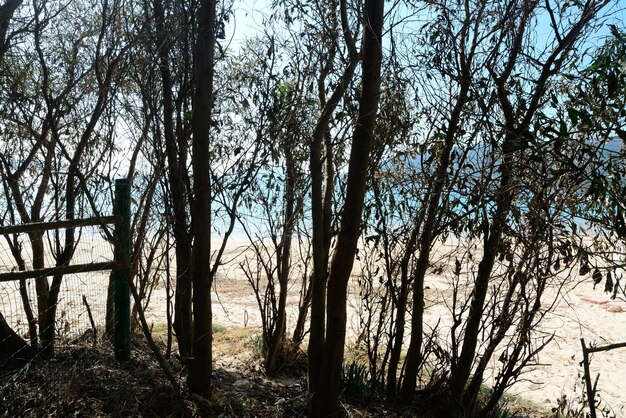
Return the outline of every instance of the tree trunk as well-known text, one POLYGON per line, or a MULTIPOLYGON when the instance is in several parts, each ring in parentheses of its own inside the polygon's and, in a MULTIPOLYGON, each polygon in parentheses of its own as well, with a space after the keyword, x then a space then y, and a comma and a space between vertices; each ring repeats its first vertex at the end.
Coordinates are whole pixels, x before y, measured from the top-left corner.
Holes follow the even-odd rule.
POLYGON ((461 77, 461 88, 446 131, 446 136, 443 148, 440 155, 434 177, 433 185, 428 199, 426 216, 419 241, 419 256, 414 269, 413 282, 413 311, 411 321, 411 337, 405 361, 405 373, 401 391, 403 397, 407 397, 415 391, 419 369, 422 359, 423 322, 424 306, 424 280, 430 261, 430 256, 432 245, 437 236, 438 225, 437 220, 440 210, 439 204, 446 180, 446 176, 450 163, 450 155, 454 146, 461 117, 461 113, 466 100, 470 85, 469 65, 463 62, 463 73, 461 77))
POLYGON ((285 350, 284 344, 286 339, 286 309, 289 277, 291 262, 291 255, 292 237, 295 227, 295 217, 294 213, 295 201, 295 164, 290 144, 286 143, 284 147, 285 151, 285 162, 286 168, 285 191, 284 204, 285 202, 284 217, 285 221, 279 254, 279 264, 278 279, 280 287, 279 294, 278 313, 274 333, 271 337, 266 355, 266 369, 271 373, 277 372, 283 365, 285 350))
POLYGON ((397 393, 398 380, 397 372, 401 356, 405 330, 409 287, 410 282, 408 272, 409 264, 413 254, 419 233, 419 227, 420 223, 418 220, 413 227, 410 239, 405 249, 405 252, 400 264, 400 289, 396 305, 397 314, 395 328, 395 334, 390 354, 387 372, 387 378, 386 395, 390 398, 396 397, 397 393))
MULTIPOLYGON (((301 302, 299 308, 298 314, 292 337, 292 341, 294 345, 299 346, 304 339, 305 335, 305 330, 307 314, 311 303, 312 289, 309 284, 307 288, 302 290, 304 293, 301 297, 301 302)), ((308 279, 305 276, 303 279, 304 280, 308 279)))
MULTIPOLYGON (((308 388, 309 394, 314 393, 318 385, 319 371, 322 366, 322 357, 325 333, 326 288, 328 272, 328 264, 331 240, 332 200, 334 189, 334 174, 332 140, 328 127, 333 113, 353 78, 358 60, 358 56, 351 34, 345 30, 348 26, 345 1, 341 1, 340 6, 345 38, 348 45, 350 59, 345 68, 340 80, 335 87, 331 96, 326 101, 325 90, 325 81, 329 71, 330 64, 323 68, 318 81, 318 95, 323 108, 314 130, 310 150, 312 241, 313 267, 311 278, 311 310, 309 343, 307 352, 308 356, 308 388), (325 147, 325 163, 322 158, 322 147, 325 147), (324 190, 321 189, 324 182, 324 190)), ((337 49, 333 49, 328 52, 328 60, 331 64, 337 49)))
POLYGON ((380 94, 382 51, 382 31, 384 16, 384 0, 366 0, 364 10, 364 24, 363 47, 362 82, 359 100, 359 111, 354 132, 350 156, 345 205, 342 215, 336 250, 332 260, 328 284, 328 299, 327 318, 322 367, 320 371, 319 384, 312 398, 312 416, 323 417, 336 413, 340 388, 339 384, 344 352, 346 325, 347 288, 355 257, 360 230, 367 176, 380 94))
MULTIPOLYGON (((36 350, 38 347, 38 340, 37 321, 33 313, 30 301, 30 297, 28 291, 25 279, 20 279, 19 284, 19 289, 23 307, 27 319, 29 330, 29 337, 30 343, 32 348, 36 350)), ((20 268, 20 270, 26 270, 24 269, 20 268)))
POLYGON ((174 295, 174 320, 172 324, 178 345, 179 354, 185 364, 191 356, 191 343, 193 334, 192 327, 192 310, 191 306, 192 302, 191 269, 191 239, 185 228, 181 225, 175 225, 174 230, 176 266, 176 275, 174 295))
MULTIPOLYGON (((498 76, 490 69, 491 75, 494 80, 498 97, 505 121, 506 135, 502 146, 503 150, 512 149, 511 145, 524 142, 523 133, 527 131, 543 97, 546 93, 546 86, 550 78, 558 72, 565 56, 577 40, 579 35, 602 8, 610 2, 602 0, 588 4, 578 20, 571 27, 569 31, 563 34, 554 48, 541 67, 541 71, 523 113, 515 109, 509 98, 508 83, 522 49, 523 41, 530 18, 534 13, 538 3, 529 3, 521 13, 508 59, 502 73, 498 76)), ((472 369, 476 351, 479 329, 489 282, 514 196, 513 181, 513 151, 505 151, 501 167, 501 178, 496 197, 496 207, 492 223, 485 241, 482 260, 479 264, 465 330, 463 343, 457 366, 450 378, 450 393, 457 402, 464 404, 463 393, 472 369)))
MULTIPOLYGON (((35 279, 37 299, 37 313, 39 332, 40 347, 43 352, 48 352, 47 347, 51 344, 54 333, 54 322, 50 327, 48 316, 50 288, 47 277, 39 277, 35 279)), ((33 260, 33 270, 41 269, 45 267, 44 249, 43 232, 32 232, 30 236, 33 260)))
MULTIPOLYGON (((46 314, 46 325, 42 331, 42 349, 45 355, 50 356, 54 356, 55 340, 55 323, 57 306, 63 275, 57 274, 53 276, 47 302, 48 306, 46 314)), ((58 266, 68 265, 73 255, 75 247, 74 236, 74 228, 67 228, 65 238, 65 246, 58 258, 56 264, 58 266)), ((74 195, 73 191, 67 195, 67 219, 74 219, 74 195)), ((69 176, 71 182, 73 176, 69 176)))
MULTIPOLYGON (((308 355, 308 387, 309 393, 314 393, 318 385, 318 372, 321 368, 325 329, 326 289, 329 247, 326 243, 330 232, 326 227, 327 221, 325 207, 331 202, 326 202, 323 197, 322 188, 323 181, 321 151, 322 138, 313 138, 310 154, 310 169, 312 185, 311 198, 312 226, 312 241, 313 269, 311 277, 311 309, 309 342, 307 351, 308 355)), ((326 178, 326 188, 332 187, 332 179, 326 178)), ((333 157, 327 153, 327 160, 333 157)))
MULTIPOLYGON (((313 269, 311 280, 311 310, 309 343, 307 352, 308 356, 308 385, 309 393, 314 393, 318 383, 319 371, 322 366, 322 356, 325 333, 326 289, 331 238, 332 206, 332 201, 334 190, 334 169, 332 139, 327 127, 329 120, 323 117, 318 122, 313 137, 310 154, 310 167, 312 186, 311 200, 312 222, 313 226, 312 237, 313 269), (322 144, 325 150, 324 163, 322 157, 322 144)), ((331 98, 326 104, 324 113, 328 114, 337 104, 355 70, 355 64, 350 63, 346 69, 343 78, 343 82, 338 85, 331 98)))
MULTIPOLYGON (((19 290, 22 301, 23 308, 27 319, 29 330, 29 338, 31 347, 36 350, 38 347, 38 342, 37 319, 36 319, 31 306, 27 285, 25 279, 19 279, 19 290)), ((20 247, 17 240, 17 236, 14 236, 14 242, 6 235, 7 242, 11 252, 18 266, 19 271, 26 271, 26 262, 22 256, 20 247)), ((14 217, 12 217, 12 221, 14 222, 14 217)))
POLYGON ((7 0, 5 3, 0 5, 0 62, 5 54, 9 47, 7 40, 7 34, 10 21, 15 11, 21 4, 23 0, 7 0))
POLYGON ((194 320, 193 357, 189 371, 188 384, 192 393, 205 397, 210 396, 212 361, 212 310, 210 293, 212 278, 210 272, 210 247, 211 207, 209 157, 209 133, 212 116, 215 34, 216 0, 203 0, 200 4, 197 38, 195 49, 195 92, 193 104, 193 154, 192 158, 195 195, 194 200, 193 233, 194 237, 193 256, 193 308, 194 320))
MULTIPOLYGON (((497 205, 495 214, 483 252, 483 257, 479 264, 466 325, 462 347, 457 367, 450 380, 450 393, 457 402, 462 403, 462 396, 473 365, 485 300, 488 291, 489 283, 500 243, 513 198, 512 177, 512 155, 508 152, 504 157, 500 184, 496 201, 497 205)), ((508 135, 506 141, 515 139, 512 135, 508 135)))
POLYGON ((185 363, 191 356, 192 334, 192 309, 191 238, 188 231, 188 215, 186 209, 186 194, 187 188, 183 171, 186 169, 184 161, 187 148, 177 150, 177 143, 184 143, 177 140, 173 120, 175 109, 173 98, 173 84, 170 70, 169 45, 165 28, 165 16, 161 0, 154 0, 153 4, 155 17, 156 37, 159 59, 159 65, 162 82, 163 104, 163 129, 168 165, 168 180, 170 188, 170 202, 173 214, 173 233, 175 242, 176 266, 176 277, 174 315, 173 327, 176 335, 180 355, 185 363))
POLYGON ((36 351, 32 348, 17 334, 10 328, 1 312, 0 313, 0 370, 9 368, 21 367, 34 358, 36 351))

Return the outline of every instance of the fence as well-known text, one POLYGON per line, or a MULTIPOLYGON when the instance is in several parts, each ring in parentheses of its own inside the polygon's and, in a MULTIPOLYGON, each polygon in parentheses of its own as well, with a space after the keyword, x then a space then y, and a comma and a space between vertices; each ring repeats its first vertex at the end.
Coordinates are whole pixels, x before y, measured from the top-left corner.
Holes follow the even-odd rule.
MULTIPOLYGON (((41 341, 41 349, 46 350, 46 342, 55 340, 58 336, 68 336, 76 328, 91 328, 96 334, 96 323, 105 324, 108 315, 113 316, 113 336, 115 357, 120 360, 130 359, 131 332, 129 275, 130 247, 130 185, 127 179, 116 180, 113 216, 45 222, 0 227, 0 234, 6 242, 5 252, 0 252, 0 269, 3 264, 5 272, 0 272, 0 320, 5 331, 30 339, 32 346, 41 341), (79 233, 78 239, 72 239, 72 256, 66 263, 59 254, 53 254, 57 265, 49 267, 44 264, 44 258, 38 255, 47 239, 49 248, 69 234, 79 233), (113 315, 106 311, 106 301, 113 297, 113 315), (34 241, 40 242, 37 254, 33 255, 34 241), (110 234, 107 225, 114 225, 114 234, 110 234), (25 234, 31 245, 23 245, 26 241, 25 234), (39 267, 28 270, 27 265, 39 267), (99 229, 100 233, 93 233, 94 229, 99 229)), ((0 333, 0 347, 6 354, 9 335, 0 333)), ((3 361, 0 357, 0 368, 3 361)))

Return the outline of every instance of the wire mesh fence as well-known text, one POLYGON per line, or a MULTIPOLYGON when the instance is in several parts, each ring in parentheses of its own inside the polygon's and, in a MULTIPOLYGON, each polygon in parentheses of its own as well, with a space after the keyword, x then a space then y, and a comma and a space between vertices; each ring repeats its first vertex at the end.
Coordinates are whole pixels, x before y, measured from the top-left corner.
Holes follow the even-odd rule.
POLYGON ((103 234, 106 223, 117 218, 109 217, 98 219, 86 219, 82 225, 80 220, 52 229, 55 223, 41 224, 41 230, 36 229, 37 225, 29 225, 1 227, 0 236, 0 368, 9 367, 22 357, 27 358, 38 354, 36 349, 44 349, 55 342, 77 338, 89 332, 93 339, 107 327, 107 303, 111 298, 113 290, 110 285, 111 269, 116 266, 113 242, 105 237, 111 237, 111 233, 103 234), (66 233, 74 236, 67 241, 66 233))
MULTIPOLYGON (((56 314, 55 329, 57 337, 64 338, 71 338, 82 334, 88 329, 95 327, 104 328, 106 319, 106 303, 109 273, 105 272, 91 272, 66 275, 63 279, 58 301, 56 305, 56 314)), ((9 327, 26 340, 30 338, 28 319, 20 291, 20 282, 6 282, 0 284, 0 309, 9 327)), ((27 279, 26 284, 28 299, 35 316, 38 316, 36 300, 35 279, 27 279)))

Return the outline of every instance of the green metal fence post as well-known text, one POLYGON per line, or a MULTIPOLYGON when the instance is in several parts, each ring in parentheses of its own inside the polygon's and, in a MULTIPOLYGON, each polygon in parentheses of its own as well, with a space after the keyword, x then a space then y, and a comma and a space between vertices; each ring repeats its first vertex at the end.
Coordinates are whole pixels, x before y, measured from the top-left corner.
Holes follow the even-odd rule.
POLYGON ((114 335, 114 351, 116 360, 129 360, 131 343, 131 321, 129 275, 130 271, 130 250, 131 246, 130 237, 130 183, 128 179, 117 179, 115 183, 115 190, 114 213, 119 219, 115 227, 115 243, 114 254, 115 260, 121 264, 113 271, 114 281, 114 314, 115 318, 114 335))

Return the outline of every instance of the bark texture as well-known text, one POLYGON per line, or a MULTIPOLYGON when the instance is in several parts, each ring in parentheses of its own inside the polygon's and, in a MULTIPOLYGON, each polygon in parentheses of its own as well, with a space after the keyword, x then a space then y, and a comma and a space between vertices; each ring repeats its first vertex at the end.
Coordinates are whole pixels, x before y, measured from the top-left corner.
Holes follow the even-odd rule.
POLYGON ((211 203, 210 187, 209 154, 211 116, 213 97, 214 59, 216 4, 214 0, 201 1, 198 24, 198 35, 195 48, 195 92, 193 106, 194 111, 192 127, 193 131, 193 155, 192 159, 194 184, 193 229, 194 242, 193 249, 193 269, 192 273, 193 289, 193 343, 192 348, 193 356, 189 370, 188 384, 191 391, 198 396, 209 397, 211 388, 212 354, 212 308, 210 294, 212 278, 210 269, 211 203))
POLYGON ((323 417, 337 413, 337 405, 340 389, 339 385, 345 344, 347 288, 354 261, 361 224, 367 175, 372 147, 380 93, 382 52, 382 31, 384 16, 384 0, 366 0, 363 19, 365 23, 362 54, 363 59, 362 64, 363 75, 359 100, 359 111, 352 140, 345 203, 342 215, 336 250, 331 263, 328 285, 328 302, 326 328, 326 335, 323 351, 323 361, 319 376, 319 384, 312 398, 312 416, 323 417))

